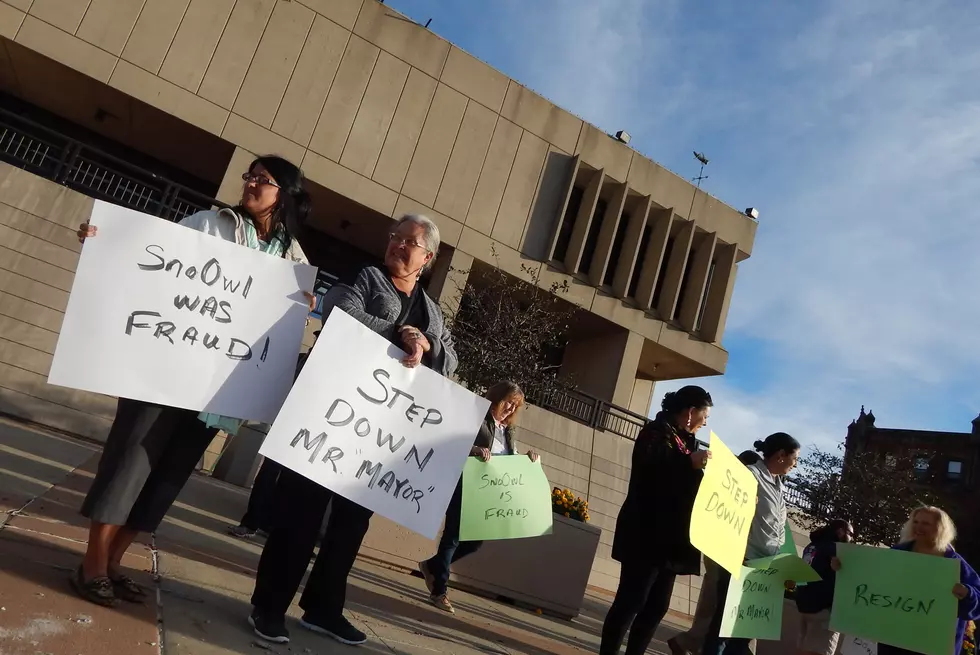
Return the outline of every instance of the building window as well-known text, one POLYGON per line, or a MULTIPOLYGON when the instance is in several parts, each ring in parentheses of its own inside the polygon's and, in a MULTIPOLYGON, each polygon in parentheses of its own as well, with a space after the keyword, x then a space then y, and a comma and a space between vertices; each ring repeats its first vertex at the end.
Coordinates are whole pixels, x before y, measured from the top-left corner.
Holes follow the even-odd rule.
POLYGON ((929 458, 925 456, 917 456, 914 461, 914 472, 917 479, 923 479, 927 476, 929 469, 929 458))
POLYGON ((620 219, 610 253, 609 259, 602 284, 610 287, 613 283, 617 266, 621 255, 625 239, 627 227, 631 216, 625 212, 620 219))
POLYGON ((642 269, 645 264, 647 251, 652 235, 653 227, 649 223, 644 227, 639 246, 639 250, 633 272, 627 292, 627 297, 635 298, 642 269))
POLYGON ((588 274, 594 258, 603 221, 608 204, 607 201, 600 198, 596 204, 590 224, 589 231, 584 244, 582 255, 577 272, 588 274))
POLYGON ((957 460, 950 460, 947 465, 947 478, 952 481, 959 481, 962 477, 962 462, 957 460))
POLYGON ((584 188, 576 186, 572 189, 564 216, 560 225, 553 256, 553 260, 559 262, 563 262, 569 246, 576 219, 584 197, 584 188))

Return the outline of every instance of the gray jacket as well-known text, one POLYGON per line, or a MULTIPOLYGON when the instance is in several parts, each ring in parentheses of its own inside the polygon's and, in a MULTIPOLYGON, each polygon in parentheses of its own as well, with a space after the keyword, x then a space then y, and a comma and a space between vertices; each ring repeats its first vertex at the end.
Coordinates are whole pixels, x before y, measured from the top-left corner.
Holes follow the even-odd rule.
POLYGON ((787 519, 787 508, 783 492, 783 482, 781 476, 775 476, 769 471, 763 459, 748 468, 758 481, 758 503, 749 533, 746 554, 746 560, 768 557, 778 554, 785 540, 785 527, 787 519))
MULTIPOLYGON (((323 297, 322 312, 324 319, 335 306, 394 344, 402 346, 396 322, 401 313, 402 303, 397 291, 385 270, 369 265, 360 271, 353 285, 335 284, 323 297)), ((446 377, 452 376, 456 369, 458 362, 450 332, 446 326, 440 306, 421 289, 427 318, 427 325, 414 326, 423 332, 432 347, 423 360, 423 364, 446 377)))

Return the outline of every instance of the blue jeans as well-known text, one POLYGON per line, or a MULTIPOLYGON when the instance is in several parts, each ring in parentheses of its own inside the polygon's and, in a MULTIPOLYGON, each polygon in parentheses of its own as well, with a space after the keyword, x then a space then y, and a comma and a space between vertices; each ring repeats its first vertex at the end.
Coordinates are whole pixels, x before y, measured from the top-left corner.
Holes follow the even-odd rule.
POLYGON ((461 479, 457 484, 446 513, 445 525, 436 554, 425 563, 434 577, 433 595, 442 595, 446 593, 452 563, 478 550, 483 543, 479 541, 468 541, 460 542, 459 535, 462 498, 462 484, 461 479))
POLYGON ((751 639, 729 637, 724 639, 719 636, 731 575, 727 570, 720 569, 717 584, 717 604, 702 648, 701 655, 750 655, 751 639))

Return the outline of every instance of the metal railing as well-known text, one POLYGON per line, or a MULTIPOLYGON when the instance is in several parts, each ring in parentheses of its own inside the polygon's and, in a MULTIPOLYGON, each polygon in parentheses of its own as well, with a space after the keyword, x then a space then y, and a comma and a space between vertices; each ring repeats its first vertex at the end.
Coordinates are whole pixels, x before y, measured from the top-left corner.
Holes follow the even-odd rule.
POLYGON ((227 205, 213 198, 139 167, 84 143, 70 138, 44 126, 0 108, 0 160, 61 184, 87 195, 169 220, 178 221, 190 214, 203 210, 227 205))

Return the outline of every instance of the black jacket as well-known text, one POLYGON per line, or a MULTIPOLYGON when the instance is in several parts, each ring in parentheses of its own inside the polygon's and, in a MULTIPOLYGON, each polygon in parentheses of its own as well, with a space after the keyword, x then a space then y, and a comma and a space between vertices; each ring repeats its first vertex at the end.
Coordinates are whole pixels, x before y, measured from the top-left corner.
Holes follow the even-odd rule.
POLYGON ((798 610, 802 613, 811 614, 830 609, 833 603, 835 587, 835 573, 831 566, 831 561, 836 555, 836 542, 829 538, 812 542, 812 557, 809 562, 810 565, 822 579, 816 582, 812 582, 796 587, 795 596, 798 610))
MULTIPOLYGON (((474 446, 490 449, 492 448, 496 427, 495 420, 489 410, 474 442, 474 446)), ((507 454, 512 455, 516 454, 516 447, 514 437, 516 430, 513 426, 506 426, 504 431, 507 454)))
POLYGON ((611 556, 619 562, 647 560, 658 566, 663 566, 680 575, 700 575, 700 552, 691 545, 689 538, 690 521, 695 498, 703 476, 703 471, 693 468, 689 454, 698 448, 695 435, 675 429, 661 413, 641 430, 633 449, 631 474, 627 496, 618 517, 611 556))

